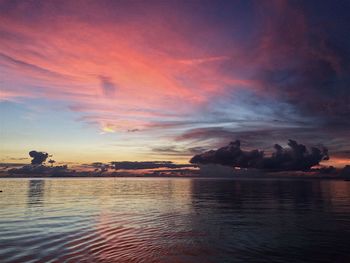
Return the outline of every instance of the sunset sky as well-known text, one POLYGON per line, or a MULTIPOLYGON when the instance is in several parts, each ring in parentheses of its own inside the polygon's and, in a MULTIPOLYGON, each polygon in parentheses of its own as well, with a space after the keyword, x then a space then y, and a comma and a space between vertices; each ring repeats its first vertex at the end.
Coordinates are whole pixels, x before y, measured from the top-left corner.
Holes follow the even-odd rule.
POLYGON ((289 138, 309 146, 327 146, 331 157, 329 164, 340 166, 350 163, 350 1, 247 1, 152 1, 6 1, 0 0, 0 162, 29 162, 28 151, 33 150, 50 152, 58 162, 71 162, 165 160, 186 163, 194 154, 224 145, 233 140, 240 139, 244 148, 270 150, 275 142, 285 146, 289 138))

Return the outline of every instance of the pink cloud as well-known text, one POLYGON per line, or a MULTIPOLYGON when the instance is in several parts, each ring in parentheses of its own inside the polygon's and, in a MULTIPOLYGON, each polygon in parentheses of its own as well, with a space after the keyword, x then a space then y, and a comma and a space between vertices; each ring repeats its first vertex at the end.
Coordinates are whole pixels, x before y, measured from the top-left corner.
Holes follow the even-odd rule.
MULTIPOLYGON (((230 85, 246 83, 244 79, 229 78, 221 73, 217 64, 231 59, 226 55, 214 56, 199 46, 193 44, 192 32, 190 28, 180 32, 173 30, 171 23, 157 19, 153 22, 149 21, 147 16, 130 21, 124 17, 118 22, 106 20, 93 23, 78 16, 65 17, 57 16, 51 17, 50 12, 40 13, 37 19, 26 23, 16 18, 26 12, 26 4, 14 10, 14 14, 0 18, 1 29, 24 41, 16 41, 12 38, 2 38, 0 51, 2 55, 1 66, 6 68, 8 75, 2 88, 4 98, 33 97, 64 100, 72 104, 72 109, 96 114, 101 120, 108 118, 113 122, 114 113, 118 113, 128 117, 153 117, 166 116, 172 113, 179 116, 188 114, 205 103, 211 98, 224 90, 224 84, 230 85), (107 96, 100 75, 118 88, 113 91, 113 96, 107 96), (179 77, 185 80, 180 82, 179 77)), ((50 11, 50 5, 44 5, 44 10, 50 11)), ((125 129, 134 128, 128 125, 125 120, 125 129)), ((130 120, 131 125, 136 121, 130 120)), ((107 10, 99 9, 103 13, 107 10)), ((208 38, 212 36, 208 31, 208 38)))
MULTIPOLYGON (((309 32, 306 18, 302 11, 292 7, 284 1, 273 1, 255 4, 254 13, 261 22, 260 29, 254 32, 250 43, 240 43, 226 36, 227 32, 221 28, 220 24, 208 23, 204 20, 196 21, 179 7, 172 9, 172 3, 160 4, 153 8, 148 8, 141 4, 133 3, 126 4, 117 9, 93 1, 87 5, 75 1, 64 3, 64 11, 57 10, 50 2, 42 3, 39 10, 34 10, 30 3, 23 2, 0 17, 0 32, 6 32, 7 36, 0 39, 0 66, 5 69, 2 87, 2 97, 6 99, 41 98, 65 101, 74 112, 79 112, 104 127, 108 124, 127 130, 137 128, 154 127, 154 118, 163 118, 171 120, 195 114, 216 98, 234 94, 243 89, 265 96, 279 98, 285 95, 277 86, 261 78, 260 71, 278 71, 282 65, 291 65, 293 59, 305 61, 310 57, 330 61, 334 69, 339 69, 339 60, 326 48, 312 48, 305 37, 309 32), (163 13, 171 8, 172 12, 163 13)), ((298 98, 301 90, 288 89, 287 97, 298 98)))

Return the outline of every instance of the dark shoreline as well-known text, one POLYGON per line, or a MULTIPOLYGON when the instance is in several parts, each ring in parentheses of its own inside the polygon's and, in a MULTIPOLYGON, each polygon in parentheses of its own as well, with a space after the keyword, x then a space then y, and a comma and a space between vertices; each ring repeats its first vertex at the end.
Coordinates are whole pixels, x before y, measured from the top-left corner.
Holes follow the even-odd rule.
POLYGON ((94 176, 27 176, 15 175, 13 176, 0 176, 0 179, 44 179, 49 178, 53 179, 58 178, 82 179, 97 178, 128 178, 126 179, 133 178, 158 178, 162 179, 173 178, 185 179, 183 178, 198 179, 220 179, 231 180, 254 179, 277 179, 300 180, 337 180, 350 181, 350 179, 345 177, 323 176, 283 176, 279 175, 273 176, 272 175, 266 176, 234 176, 230 177, 226 176, 227 177, 201 176, 195 176, 197 175, 189 176, 180 176, 172 175, 174 176, 169 175, 165 176, 156 176, 152 175, 148 176, 94 176))

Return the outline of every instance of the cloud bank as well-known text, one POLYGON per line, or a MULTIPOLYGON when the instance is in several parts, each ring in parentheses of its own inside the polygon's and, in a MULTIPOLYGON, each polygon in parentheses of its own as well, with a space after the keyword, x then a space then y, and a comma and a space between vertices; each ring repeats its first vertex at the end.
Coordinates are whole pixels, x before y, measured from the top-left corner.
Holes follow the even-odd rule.
POLYGON ((304 144, 299 144, 293 140, 289 140, 288 144, 289 148, 284 148, 278 144, 274 145, 275 152, 269 157, 265 156, 264 152, 258 150, 246 151, 241 149, 239 140, 234 141, 227 146, 218 149, 205 152, 194 156, 190 161, 190 163, 199 164, 218 164, 244 168, 249 168, 273 170, 284 171, 295 171, 302 170, 300 171, 308 170, 312 167, 319 164, 323 160, 328 160, 329 158, 327 148, 318 149, 320 148, 312 147, 309 151, 304 144))
POLYGON ((146 169, 167 168, 172 168, 172 169, 188 167, 192 167, 194 165, 184 164, 176 164, 170 161, 149 161, 137 162, 124 161, 120 162, 111 162, 111 166, 115 169, 135 170, 142 169, 146 169))
POLYGON ((49 156, 49 154, 45 152, 41 152, 35 151, 34 150, 29 152, 29 156, 33 158, 31 161, 31 164, 34 165, 40 165, 46 161, 49 156))

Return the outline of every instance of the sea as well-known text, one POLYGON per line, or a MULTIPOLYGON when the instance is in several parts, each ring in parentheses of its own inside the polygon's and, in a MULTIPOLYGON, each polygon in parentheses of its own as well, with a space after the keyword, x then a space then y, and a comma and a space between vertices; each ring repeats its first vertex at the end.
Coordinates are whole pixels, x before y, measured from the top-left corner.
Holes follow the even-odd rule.
POLYGON ((38 178, 13 179, 1 178, 0 186, 0 262, 106 262, 129 263, 137 262, 152 263, 212 263, 241 262, 325 262, 346 263, 350 262, 350 182, 340 180, 269 178, 254 179, 224 178, 38 178))

